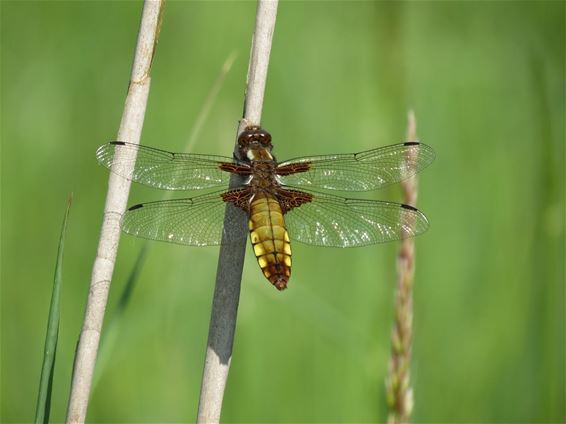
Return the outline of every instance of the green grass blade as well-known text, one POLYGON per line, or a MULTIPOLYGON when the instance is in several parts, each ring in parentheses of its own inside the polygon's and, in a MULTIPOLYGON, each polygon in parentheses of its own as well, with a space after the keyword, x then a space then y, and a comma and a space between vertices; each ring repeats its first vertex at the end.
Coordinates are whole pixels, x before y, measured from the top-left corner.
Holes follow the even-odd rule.
POLYGON ((64 241, 67 225, 68 217, 72 201, 72 194, 69 198, 65 214, 61 231, 55 268, 54 278, 51 301, 49 313, 44 352, 44 356, 40 380, 35 419, 35 424, 48 423, 50 410, 54 368, 58 338, 60 315, 60 303, 62 279, 62 268, 64 245, 64 241))
POLYGON ((93 382, 93 389, 95 388, 101 376, 116 342, 123 315, 128 305, 146 256, 149 245, 145 242, 138 255, 130 273, 117 305, 113 312, 106 329, 101 339, 98 357, 93 382))

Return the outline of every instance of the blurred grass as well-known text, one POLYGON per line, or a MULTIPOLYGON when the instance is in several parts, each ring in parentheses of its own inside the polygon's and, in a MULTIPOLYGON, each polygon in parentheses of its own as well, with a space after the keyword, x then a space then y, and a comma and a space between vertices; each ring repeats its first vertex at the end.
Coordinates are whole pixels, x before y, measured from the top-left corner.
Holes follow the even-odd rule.
MULTIPOLYGON (((419 205, 431 220, 431 230, 417 240, 414 369, 416 422, 565 422, 564 337, 564 103, 565 45, 564 2, 284 2, 280 4, 262 124, 274 135, 275 152, 280 160, 301 155, 356 151, 403 141, 406 109, 413 107, 419 118, 419 137, 437 150, 437 160, 420 178, 419 205)), ((95 163, 95 147, 115 137, 123 104, 141 10, 141 2, 0 2, 2 235, 1 300, 1 422, 31 421, 50 289, 43 284, 50 278, 61 202, 69 191, 75 192, 74 218, 68 229, 61 324, 52 413, 53 422, 64 420, 73 357, 96 249, 108 173, 95 163)), ((251 253, 247 255, 234 355, 223 415, 225 422, 374 422, 386 419, 384 392, 395 280, 396 244, 349 250, 319 249, 294 243, 294 273, 288 291, 278 294, 263 278, 251 253)), ((196 412, 218 251, 213 248, 194 249, 154 243, 138 285, 123 316, 120 335, 91 401, 89 422, 192 422, 196 412)), ((169 2, 165 12, 142 143, 181 152, 222 63, 234 49, 240 53, 192 151, 230 155, 240 112, 256 4, 252 2, 169 2)), ((115 309, 135 256, 144 241, 123 237, 108 308, 115 309)), ((135 187, 129 203, 160 199, 163 193, 135 187)), ((394 187, 367 197, 400 200, 400 188, 394 187)))
POLYGON ((123 317, 126 310, 132 297, 132 294, 138 280, 140 274, 149 248, 147 243, 144 243, 141 248, 131 268, 130 273, 122 290, 118 301, 114 308, 109 314, 109 319, 101 338, 91 390, 95 390, 101 375, 103 374, 121 333, 128 331, 123 325, 123 317))

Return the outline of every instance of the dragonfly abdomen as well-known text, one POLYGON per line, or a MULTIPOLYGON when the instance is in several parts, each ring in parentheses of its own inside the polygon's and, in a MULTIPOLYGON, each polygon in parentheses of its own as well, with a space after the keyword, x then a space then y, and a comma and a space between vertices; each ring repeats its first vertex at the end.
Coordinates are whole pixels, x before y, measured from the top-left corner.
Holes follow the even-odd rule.
POLYGON ((281 207, 277 199, 267 193, 257 193, 251 202, 250 209, 249 226, 251 242, 260 267, 264 275, 277 289, 282 290, 286 288, 291 272, 291 249, 289 237, 285 226, 283 214, 281 207))

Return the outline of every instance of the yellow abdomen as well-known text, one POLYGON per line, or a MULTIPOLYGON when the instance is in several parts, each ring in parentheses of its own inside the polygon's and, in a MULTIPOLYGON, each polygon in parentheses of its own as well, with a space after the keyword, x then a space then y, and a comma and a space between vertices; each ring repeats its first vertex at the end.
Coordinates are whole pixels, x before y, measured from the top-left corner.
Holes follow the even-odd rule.
POLYGON ((254 196, 250 206, 250 214, 249 223, 250 237, 253 248, 260 267, 264 275, 277 289, 281 290, 285 289, 290 276, 291 268, 291 249, 289 237, 284 222, 283 213, 278 201, 274 197, 267 193, 259 193, 254 196))

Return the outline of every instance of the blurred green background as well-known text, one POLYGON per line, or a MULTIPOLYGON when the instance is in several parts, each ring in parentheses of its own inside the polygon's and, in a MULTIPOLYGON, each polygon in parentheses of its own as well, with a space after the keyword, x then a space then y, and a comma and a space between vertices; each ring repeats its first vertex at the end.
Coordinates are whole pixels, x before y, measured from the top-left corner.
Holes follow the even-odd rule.
MULTIPOLYGON (((565 90, 565 3, 560 1, 469 2, 285 2, 280 3, 262 122, 273 135, 278 159, 311 154, 351 152, 404 141, 407 109, 415 108, 420 139, 436 148, 437 161, 421 175, 418 205, 431 220, 431 230, 417 240, 414 360, 415 422, 565 422, 564 204, 565 90)), ((26 422, 33 419, 58 237, 68 192, 74 193, 65 254, 62 317, 54 383, 52 419, 60 422, 65 416, 74 350, 80 328, 100 226, 109 173, 95 161, 96 146, 115 138, 125 97, 141 11, 142 2, 1 2, 1 19, 2 262, 1 275, 1 422, 26 422)), ((349 250, 315 248, 295 243, 293 276, 288 291, 279 293, 265 281, 248 246, 234 352, 223 412, 224 422, 383 422, 386 418, 385 389, 394 297, 397 243, 349 250)), ((175 422, 195 420, 218 253, 218 248, 189 248, 151 242, 144 268, 124 317, 117 340, 92 394, 88 420, 92 422, 175 422)), ((255 17, 255 2, 171 2, 167 4, 153 71, 153 78, 142 143, 170 150, 182 150, 224 61, 235 50, 238 54, 192 152, 230 155, 242 104, 250 43, 255 17)), ((117 260, 107 317, 112 313, 143 241, 124 235, 117 260)), ((134 186, 129 203, 160 199, 163 193, 134 186)), ((401 200, 397 186, 361 197, 401 200)))

